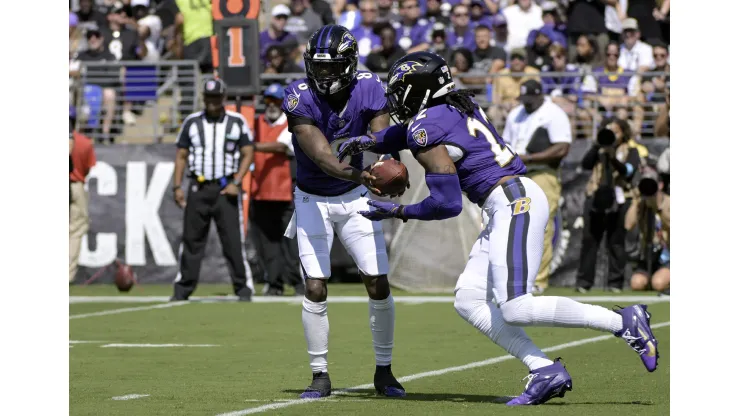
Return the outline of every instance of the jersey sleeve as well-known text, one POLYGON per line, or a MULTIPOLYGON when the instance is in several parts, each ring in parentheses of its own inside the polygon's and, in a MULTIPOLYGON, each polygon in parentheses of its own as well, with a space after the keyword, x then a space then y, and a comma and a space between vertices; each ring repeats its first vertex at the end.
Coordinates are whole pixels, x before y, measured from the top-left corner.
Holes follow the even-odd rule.
POLYGON ((387 100, 385 96, 385 89, 382 84, 378 75, 368 72, 364 72, 357 75, 361 75, 363 77, 358 81, 366 84, 366 88, 363 89, 368 98, 367 107, 373 116, 380 114, 387 113, 387 100))
POLYGON ((176 147, 181 148, 187 149, 191 146, 190 133, 190 129, 194 122, 194 118, 191 114, 191 116, 187 117, 182 126, 178 134, 177 138, 176 147))
POLYGON ((292 133, 292 128, 297 125, 306 124, 317 125, 312 106, 311 94, 306 85, 303 81, 297 81, 287 87, 284 91, 284 100, 281 108, 288 118, 289 129, 292 133))
POLYGON ((418 115, 409 126, 407 130, 407 137, 406 139, 408 148, 414 155, 424 148, 434 146, 443 143, 446 132, 439 126, 429 120, 428 116, 420 119, 418 115))

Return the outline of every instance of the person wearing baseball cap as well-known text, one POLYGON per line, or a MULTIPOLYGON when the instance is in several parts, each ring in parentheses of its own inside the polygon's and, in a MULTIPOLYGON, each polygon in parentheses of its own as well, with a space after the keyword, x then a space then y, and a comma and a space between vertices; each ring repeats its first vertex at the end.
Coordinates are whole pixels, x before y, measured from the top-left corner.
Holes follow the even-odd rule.
POLYGON ((504 49, 505 51, 509 52, 511 48, 508 45, 508 24, 506 19, 503 14, 500 13, 492 16, 491 21, 494 36, 493 37, 494 45, 504 49))
POLYGON ((553 255, 554 220, 559 204, 562 186, 559 177, 559 169, 562 159, 568 154, 572 138, 571 126, 567 114, 557 105, 544 95, 542 85, 537 79, 530 79, 521 84, 518 100, 520 104, 512 109, 508 115, 502 137, 518 154, 527 167, 527 176, 539 185, 546 195, 550 210, 549 220, 545 233, 545 245, 541 264, 537 274, 534 291, 542 293, 548 286, 550 265, 553 255))
POLYGON ((300 273, 297 239, 283 238, 283 233, 289 223, 294 210, 293 201, 293 191, 296 169, 293 150, 292 135, 288 130, 287 118, 281 108, 284 97, 284 87, 279 84, 271 84, 263 93, 264 114, 260 115, 256 122, 254 169, 252 177, 250 211, 258 253, 265 263, 265 277, 266 283, 263 295, 278 296, 283 295, 284 285, 294 286, 296 295, 303 295, 305 290, 300 273))
POLYGON ((175 280, 171 301, 183 301, 188 299, 195 290, 199 279, 201 262, 204 254, 211 220, 215 221, 234 290, 240 301, 250 301, 254 291, 251 271, 244 255, 243 224, 241 201, 242 180, 249 170, 253 157, 252 130, 242 114, 226 110, 224 103, 227 92, 227 85, 221 79, 210 79, 205 82, 202 91, 206 110, 195 112, 186 117, 178 134, 176 145, 177 149, 173 179, 173 193, 175 203, 184 210, 184 217, 179 272, 175 280), (189 191, 186 198, 182 183, 186 169, 189 177, 189 191))
POLYGON ((631 71, 644 72, 649 70, 655 65, 652 53, 652 47, 640 40, 641 34, 637 19, 632 18, 628 18, 622 21, 622 38, 623 42, 620 48, 620 56, 617 64, 626 71, 631 71))
MULTIPOLYGON (((271 20, 267 28, 259 34, 260 58, 264 63, 267 63, 266 56, 266 52, 269 47, 273 45, 283 46, 284 49, 288 49, 290 47, 294 48, 298 46, 298 40, 294 35, 284 30, 289 16, 291 15, 291 11, 289 7, 283 4, 278 4, 271 9, 271 20)), ((285 50, 285 53, 289 55, 289 51, 285 50)))

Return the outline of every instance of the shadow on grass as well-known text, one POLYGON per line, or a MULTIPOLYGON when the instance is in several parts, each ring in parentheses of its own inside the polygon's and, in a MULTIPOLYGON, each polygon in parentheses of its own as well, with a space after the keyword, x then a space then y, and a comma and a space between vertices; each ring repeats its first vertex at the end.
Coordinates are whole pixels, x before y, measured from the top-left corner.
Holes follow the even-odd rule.
MULTIPOLYGON (((433 402, 437 401, 446 402, 505 404, 515 396, 480 395, 445 393, 421 393, 407 392, 407 396, 399 400, 412 401, 433 402)), ((544 405, 566 406, 571 405, 629 405, 654 406, 654 402, 632 401, 606 401, 602 402, 594 401, 585 402, 571 401, 566 398, 564 399, 556 398, 544 405)), ((361 389, 357 390, 351 390, 330 396, 334 398, 344 397, 352 399, 383 400, 394 400, 377 395, 374 389, 361 389)), ((304 390, 289 389, 282 392, 294 394, 298 397, 304 390)), ((340 389, 334 391, 340 391, 340 389)))

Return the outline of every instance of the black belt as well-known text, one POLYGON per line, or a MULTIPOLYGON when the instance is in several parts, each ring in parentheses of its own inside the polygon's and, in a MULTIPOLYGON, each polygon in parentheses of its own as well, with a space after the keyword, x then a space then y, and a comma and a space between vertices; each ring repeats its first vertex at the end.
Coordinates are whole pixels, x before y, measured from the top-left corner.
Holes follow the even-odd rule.
POLYGON ((234 174, 232 174, 222 177, 214 179, 206 179, 202 176, 191 174, 190 177, 192 181, 199 185, 220 184, 221 181, 225 179, 228 184, 233 178, 234 174))

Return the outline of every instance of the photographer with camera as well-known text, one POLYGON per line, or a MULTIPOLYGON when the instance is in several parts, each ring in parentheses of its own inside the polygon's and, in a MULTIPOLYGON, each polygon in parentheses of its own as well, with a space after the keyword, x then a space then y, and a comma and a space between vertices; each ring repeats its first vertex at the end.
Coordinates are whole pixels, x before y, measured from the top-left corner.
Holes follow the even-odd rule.
POLYGON ((624 280, 624 270, 626 261, 625 242, 626 231, 624 227, 625 213, 630 205, 632 193, 632 180, 636 171, 640 168, 641 159, 637 144, 633 141, 630 127, 627 121, 613 117, 603 120, 595 142, 592 147, 585 155, 581 162, 583 169, 594 171, 586 187, 586 199, 584 209, 584 224, 580 263, 577 275, 577 292, 586 293, 594 285, 596 262, 600 244, 606 232, 609 261, 608 282, 608 291, 621 292, 624 280))
POLYGON ((641 178, 638 185, 639 199, 629 207, 625 217, 625 229, 630 230, 639 225, 640 237, 640 259, 630 282, 632 290, 645 290, 652 289, 664 293, 669 289, 670 279, 670 239, 670 197, 664 191, 664 182, 660 174, 651 167, 647 166, 641 171, 641 178))

